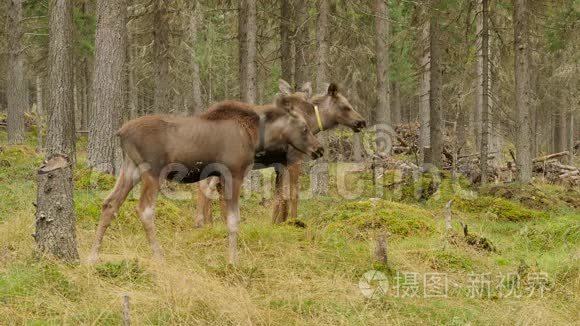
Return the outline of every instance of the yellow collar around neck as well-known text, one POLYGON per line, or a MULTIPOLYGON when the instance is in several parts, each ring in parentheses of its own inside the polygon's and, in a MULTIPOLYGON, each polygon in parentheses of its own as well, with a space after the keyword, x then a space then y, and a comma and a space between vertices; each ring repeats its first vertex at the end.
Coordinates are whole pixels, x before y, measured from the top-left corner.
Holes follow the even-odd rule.
POLYGON ((316 118, 318 126, 320 131, 322 131, 324 130, 320 115, 320 113, 317 105, 315 105, 314 108, 316 118))

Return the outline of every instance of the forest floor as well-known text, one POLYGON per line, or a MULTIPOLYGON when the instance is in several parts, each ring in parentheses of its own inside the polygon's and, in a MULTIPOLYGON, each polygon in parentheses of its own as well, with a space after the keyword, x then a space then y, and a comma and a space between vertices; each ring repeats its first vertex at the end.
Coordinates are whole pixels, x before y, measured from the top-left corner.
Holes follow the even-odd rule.
MULTIPOLYGON (((34 230, 35 174, 43 158, 36 153, 32 134, 28 146, 7 146, 5 130, 0 130, 0 324, 79 324, 122 325, 122 304, 125 293, 130 297, 130 316, 134 325, 161 324, 185 324, 357 325, 568 325, 578 323, 580 311, 580 190, 539 183, 529 186, 496 186, 481 190, 487 195, 468 195, 470 188, 465 184, 463 194, 456 191, 444 180, 439 191, 421 202, 404 197, 407 191, 404 187, 396 200, 371 199, 372 195, 346 200, 332 190, 330 196, 301 200, 299 220, 305 223, 304 228, 292 224, 272 226, 269 202, 251 195, 242 200, 239 268, 226 265, 227 231, 219 217, 212 227, 193 229, 194 199, 178 200, 160 196, 157 211, 158 234, 165 253, 165 263, 154 262, 141 224, 135 214, 136 196, 132 194, 105 235, 100 262, 95 267, 85 264, 99 216, 101 202, 114 181, 112 177, 90 173, 84 164, 84 141, 79 141, 79 155, 75 175, 75 198, 80 264, 65 265, 37 255, 32 234, 34 230), (388 266, 374 260, 375 237, 388 231, 388 266), (453 198, 453 232, 446 231, 444 220, 445 204, 453 198), (468 224, 469 235, 465 238, 458 221, 468 224), (368 277, 374 275, 374 280, 366 283, 363 274, 368 277)), ((363 189, 373 188, 369 176, 362 176, 363 189)), ((179 187, 186 194, 194 194, 194 187, 179 187)), ((216 203, 213 216, 220 216, 216 203)), ((387 191, 385 198, 393 198, 387 191)))

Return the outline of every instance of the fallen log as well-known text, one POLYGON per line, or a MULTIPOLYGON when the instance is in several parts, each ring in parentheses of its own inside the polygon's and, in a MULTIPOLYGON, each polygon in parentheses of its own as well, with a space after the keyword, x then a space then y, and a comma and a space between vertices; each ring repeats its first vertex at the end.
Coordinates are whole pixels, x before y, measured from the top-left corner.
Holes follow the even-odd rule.
POLYGON ((542 162, 553 159, 558 158, 569 155, 569 152, 567 151, 562 151, 564 152, 555 153, 539 157, 534 158, 532 161, 534 163, 542 162))

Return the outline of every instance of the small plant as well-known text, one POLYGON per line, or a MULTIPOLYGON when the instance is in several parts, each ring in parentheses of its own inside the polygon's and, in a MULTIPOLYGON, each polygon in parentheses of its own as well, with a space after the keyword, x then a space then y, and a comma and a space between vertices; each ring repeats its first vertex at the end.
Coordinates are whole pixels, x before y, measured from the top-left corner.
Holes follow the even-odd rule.
POLYGON ((137 260, 126 261, 128 260, 121 260, 123 261, 112 262, 108 262, 103 264, 96 267, 96 273, 102 278, 123 282, 134 283, 145 283, 150 281, 150 276, 145 272, 141 266, 140 267, 137 260))

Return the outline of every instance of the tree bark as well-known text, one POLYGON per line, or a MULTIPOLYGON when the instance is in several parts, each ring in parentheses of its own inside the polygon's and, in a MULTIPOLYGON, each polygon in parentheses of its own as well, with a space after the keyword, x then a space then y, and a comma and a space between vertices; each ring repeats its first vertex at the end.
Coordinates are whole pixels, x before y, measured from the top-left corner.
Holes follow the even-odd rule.
POLYGON ((527 0, 515 0, 514 12, 515 78, 516 89, 515 100, 515 105, 517 114, 516 123, 516 144, 518 176, 518 182, 529 183, 532 178, 532 163, 530 137, 531 139, 530 120, 530 112, 532 95, 530 86, 529 55, 530 48, 529 35, 529 12, 527 0))
POLYGON ((441 80, 442 72, 440 66, 441 55, 440 54, 441 45, 440 44, 439 11, 436 6, 439 1, 435 0, 431 5, 432 11, 430 17, 430 31, 429 35, 430 45, 430 89, 429 96, 430 118, 430 122, 431 156, 432 164, 438 168, 442 168, 443 138, 443 116, 441 106, 441 80))
POLYGON ((318 93, 323 93, 327 91, 325 87, 328 80, 327 73, 328 47, 328 19, 329 5, 328 0, 319 0, 318 5, 318 14, 316 35, 318 48, 316 53, 317 59, 316 89, 318 93))
POLYGON ((389 65, 389 39, 389 13, 387 4, 385 0, 375 0, 375 23, 376 37, 375 41, 376 51, 377 96, 376 119, 377 124, 376 145, 378 153, 385 153, 390 150, 387 146, 386 138, 391 136, 386 134, 386 126, 391 125, 391 116, 389 99, 390 95, 390 86, 388 73, 389 65))
POLYGON ((65 155, 74 161, 75 153, 75 124, 73 102, 72 41, 73 37, 72 6, 71 0, 54 0, 49 2, 49 63, 49 87, 48 110, 50 114, 46 144, 47 156, 57 153, 65 155))
POLYGON ((309 70, 307 65, 310 61, 310 56, 309 45, 310 41, 309 30, 309 18, 308 7, 309 1, 307 0, 295 0, 295 41, 295 72, 294 77, 295 85, 299 87, 310 80, 308 72, 309 70))
POLYGON ((239 30, 240 74, 240 96, 242 101, 249 103, 256 103, 257 88, 256 55, 256 35, 257 31, 256 18, 256 0, 240 0, 239 30))
POLYGON ((24 113, 28 106, 24 65, 24 58, 22 44, 23 34, 21 20, 22 20, 23 2, 22 0, 7 1, 9 6, 8 11, 6 29, 7 27, 8 57, 6 86, 7 108, 7 124, 8 142, 11 144, 19 144, 23 142, 25 138, 25 130, 24 113))
POLYGON ((489 55, 488 12, 488 0, 480 0, 481 6, 481 13, 482 27, 480 36, 481 40, 481 70, 480 85, 481 99, 480 97, 481 107, 481 125, 482 135, 481 133, 480 158, 481 184, 483 185, 487 183, 488 175, 488 164, 487 160, 489 149, 488 144, 489 146, 489 55))
POLYGON ((50 119, 47 140, 47 162, 38 172, 36 224, 35 240, 40 250, 66 261, 76 261, 79 257, 76 246, 76 238, 73 191, 73 159, 75 152, 74 139, 75 135, 73 103, 72 44, 73 35, 72 30, 72 0, 55 0, 49 2, 49 82, 50 94, 49 101, 50 119))
POLYGON ((47 162, 39 169, 37 178, 38 182, 36 220, 36 232, 34 236, 37 244, 42 252, 48 253, 62 260, 71 262, 79 259, 76 243, 76 233, 73 194, 73 180, 72 164, 69 158, 60 154, 56 154, 49 157, 47 162))
POLYGON ((168 53, 169 47, 169 24, 167 8, 168 6, 168 0, 154 0, 153 37, 153 58, 155 73, 154 85, 155 89, 154 94, 154 111, 160 113, 167 113, 171 111, 171 84, 169 68, 169 57, 168 53))
POLYGON ((393 81, 392 85, 391 108, 391 120, 393 125, 397 125, 401 123, 401 107, 400 88, 399 83, 393 81))
MULTIPOLYGON (((318 93, 326 94, 327 70, 328 42, 327 43, 328 33, 328 14, 329 8, 327 0, 320 0, 318 3, 318 16, 316 28, 317 49, 316 58, 317 65, 316 84, 315 86, 318 93)), ((313 181, 313 193, 317 195, 322 195, 327 193, 329 180, 328 169, 323 169, 313 181)), ((316 162, 319 163, 323 163, 319 166, 326 167, 328 151, 325 151, 325 155, 316 162)), ((329 143, 325 134, 319 137, 320 142, 324 145, 329 143)), ((301 33, 307 33, 305 30, 301 33)), ((300 60, 297 59, 297 65, 300 60)))
POLYGON ((281 41, 280 45, 281 67, 281 77, 291 85, 294 85, 293 66, 293 56, 292 49, 293 43, 291 35, 292 25, 292 19, 291 0, 281 0, 280 30, 280 35, 281 41))
POLYGON ((95 69, 93 75, 92 88, 91 115, 89 132, 88 153, 88 165, 99 171, 114 174, 116 162, 115 152, 120 143, 114 133, 119 129, 121 123, 126 101, 125 87, 126 31, 126 12, 127 4, 125 0, 112 0, 108 1, 99 1, 97 7, 97 28, 95 42, 95 69))
POLYGON ((37 148, 38 152, 41 152, 43 148, 43 137, 44 115, 44 109, 42 79, 41 75, 37 75, 35 84, 36 90, 36 103, 37 125, 37 148))
POLYGON ((195 114, 200 112, 203 110, 203 106, 201 90, 201 83, 199 63, 199 59, 197 53, 198 44, 197 40, 198 36, 198 26, 201 21, 201 10, 199 1, 193 1, 189 21, 189 33, 192 58, 192 82, 191 97, 192 99, 191 114, 195 114))
MULTIPOLYGON (((430 30, 430 22, 427 18, 422 27, 421 42, 420 41, 421 59, 420 63, 421 65, 421 75, 419 91, 419 112, 420 130, 419 141, 421 152, 424 147, 429 147, 431 142, 430 133, 430 108, 429 104, 430 100, 430 44, 429 40, 430 30)), ((424 161, 424 156, 422 152, 422 161, 424 161)))

